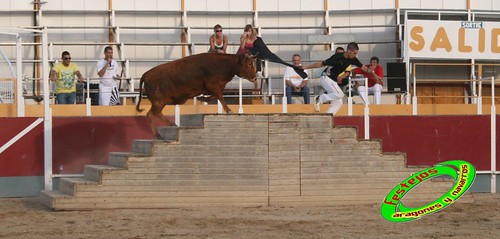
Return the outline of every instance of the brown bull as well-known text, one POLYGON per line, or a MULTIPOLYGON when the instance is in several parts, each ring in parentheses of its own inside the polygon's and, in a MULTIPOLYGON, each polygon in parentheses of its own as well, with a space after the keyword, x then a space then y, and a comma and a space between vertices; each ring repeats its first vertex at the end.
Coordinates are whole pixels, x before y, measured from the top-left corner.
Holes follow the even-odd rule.
POLYGON ((140 94, 136 109, 139 112, 143 111, 140 107, 143 85, 145 93, 150 101, 152 105, 147 115, 151 128, 157 138, 161 138, 153 123, 155 116, 168 126, 175 125, 163 115, 162 111, 165 105, 169 105, 184 104, 187 100, 202 94, 211 96, 205 97, 200 100, 208 101, 212 99, 218 99, 227 113, 232 112, 225 102, 223 96, 223 91, 227 83, 236 75, 248 79, 252 82, 256 80, 256 71, 254 57, 247 53, 243 55, 204 53, 202 54, 194 55, 183 58, 157 66, 144 73, 140 81, 140 94))

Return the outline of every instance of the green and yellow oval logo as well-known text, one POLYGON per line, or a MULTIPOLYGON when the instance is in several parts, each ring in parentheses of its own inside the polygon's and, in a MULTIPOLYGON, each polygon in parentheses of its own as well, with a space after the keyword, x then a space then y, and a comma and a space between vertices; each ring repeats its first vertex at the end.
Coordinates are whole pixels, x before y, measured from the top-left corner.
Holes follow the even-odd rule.
POLYGON ((414 174, 403 181, 398 185, 385 197, 381 207, 381 215, 387 220, 394 222, 406 222, 421 218, 421 217, 441 210, 453 203, 469 189, 475 179, 476 171, 472 164, 462 160, 453 160, 437 164, 432 167, 422 170, 414 174), (443 176, 445 175, 450 176, 456 181, 452 188, 438 199, 426 205, 416 208, 409 208, 404 206, 401 201, 403 198, 410 190, 426 180, 439 176, 443 176))

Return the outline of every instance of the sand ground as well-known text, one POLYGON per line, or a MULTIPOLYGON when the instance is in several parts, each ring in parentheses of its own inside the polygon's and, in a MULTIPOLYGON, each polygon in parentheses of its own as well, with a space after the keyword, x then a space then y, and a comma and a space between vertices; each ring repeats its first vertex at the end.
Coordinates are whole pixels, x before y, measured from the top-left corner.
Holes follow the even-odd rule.
POLYGON ((0 238, 30 238, 34 239, 61 238, 132 238, 237 238, 241 239, 268 238, 468 238, 500 238, 500 194, 479 194, 475 193, 473 202, 453 204, 439 212, 408 223, 396 223, 388 222, 380 216, 380 205, 347 205, 327 207, 269 207, 247 208, 225 207, 199 208, 146 209, 98 210, 88 211, 68 211, 54 212, 39 203, 36 198, 20 198, 0 199, 0 238))

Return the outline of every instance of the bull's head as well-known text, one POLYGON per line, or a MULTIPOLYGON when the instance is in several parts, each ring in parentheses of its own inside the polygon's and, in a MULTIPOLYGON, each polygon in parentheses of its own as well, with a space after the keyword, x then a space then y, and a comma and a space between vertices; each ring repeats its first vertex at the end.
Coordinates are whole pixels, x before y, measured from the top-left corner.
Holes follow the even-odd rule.
POLYGON ((256 81, 256 55, 251 55, 248 51, 241 55, 240 54, 239 64, 241 65, 241 69, 239 73, 239 76, 249 80, 249 81, 254 82, 256 81))

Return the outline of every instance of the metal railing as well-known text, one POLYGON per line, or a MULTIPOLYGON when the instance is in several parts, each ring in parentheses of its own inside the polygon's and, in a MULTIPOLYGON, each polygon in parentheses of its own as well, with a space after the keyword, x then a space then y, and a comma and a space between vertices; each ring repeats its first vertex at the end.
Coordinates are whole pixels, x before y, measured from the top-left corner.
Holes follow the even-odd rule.
MULTIPOLYGON (((482 85, 484 80, 483 76, 486 67, 500 67, 500 64, 482 63, 412 63, 411 69, 413 74, 412 81, 412 89, 407 91, 412 93, 412 115, 418 115, 418 98, 457 98, 470 99, 470 104, 476 104, 477 108, 477 114, 482 114, 482 109, 483 97, 482 93, 483 89, 482 85), (470 71, 471 73, 468 79, 450 79, 452 78, 445 79, 427 78, 423 79, 419 78, 418 66, 458 66, 470 67, 470 71), (417 91, 419 83, 442 84, 446 83, 455 84, 461 84, 465 86, 470 86, 470 95, 456 95, 424 95, 418 96, 417 91)), ((464 104, 467 103, 464 99, 464 104)), ((493 76, 495 73, 493 70, 493 76)))
POLYGON ((15 89, 14 84, 14 80, 12 79, 0 79, 0 104, 14 103, 14 93, 15 89))

